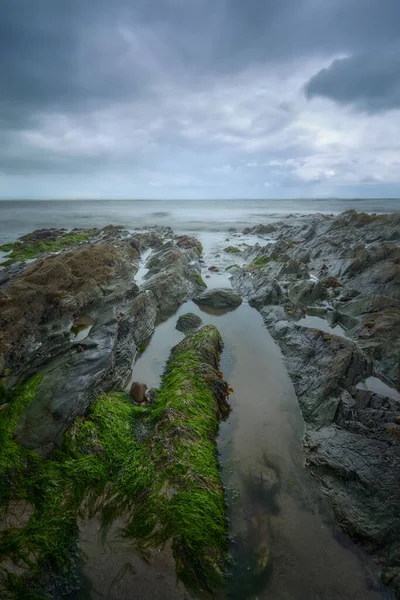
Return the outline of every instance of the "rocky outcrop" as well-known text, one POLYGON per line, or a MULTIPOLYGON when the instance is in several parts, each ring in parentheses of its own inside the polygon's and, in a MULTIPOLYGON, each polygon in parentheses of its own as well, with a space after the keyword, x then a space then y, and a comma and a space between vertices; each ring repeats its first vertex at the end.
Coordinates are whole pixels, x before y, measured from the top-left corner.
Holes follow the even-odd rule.
POLYGON ((270 279, 268 275, 262 271, 250 271, 245 269, 241 270, 237 269, 233 273, 231 280, 235 289, 239 290, 242 295, 247 299, 250 305, 256 308, 260 308, 266 305, 274 305, 284 301, 286 296, 278 282, 274 279, 270 279))
POLYGON ((24 269, 20 275, 1 287, 0 350, 1 382, 9 387, 35 373, 42 374, 42 380, 34 398, 20 419, 15 432, 16 439, 20 444, 47 456, 60 443, 67 428, 77 416, 84 415, 93 400, 100 394, 112 389, 122 389, 129 374, 138 347, 153 331, 157 320, 174 310, 198 288, 194 275, 200 274, 198 256, 192 237, 188 248, 181 248, 173 242, 163 243, 156 231, 140 232, 134 236, 123 235, 120 229, 105 228, 101 237, 67 252, 40 259, 24 269), (153 249, 149 262, 149 272, 145 283, 140 289, 132 279, 139 266, 139 253, 149 247, 153 249), (84 338, 75 340, 72 326, 83 314, 93 324, 84 338))
MULTIPOLYGON (((199 247, 193 242, 193 238, 187 238, 182 248, 173 242, 166 243, 150 257, 146 265, 149 270, 146 276, 142 289, 152 292, 156 299, 159 314, 162 319, 173 313, 183 302, 191 297, 195 291, 205 285, 201 278, 201 270, 199 262, 199 247)), ((178 239, 182 246, 182 237, 178 239)))
POLYGON ((270 332, 278 341, 284 355, 289 375, 292 379, 305 421, 313 425, 318 426, 329 424, 334 420, 340 401, 340 393, 372 373, 372 365, 352 341, 319 330, 286 323, 281 321, 270 326, 270 332))

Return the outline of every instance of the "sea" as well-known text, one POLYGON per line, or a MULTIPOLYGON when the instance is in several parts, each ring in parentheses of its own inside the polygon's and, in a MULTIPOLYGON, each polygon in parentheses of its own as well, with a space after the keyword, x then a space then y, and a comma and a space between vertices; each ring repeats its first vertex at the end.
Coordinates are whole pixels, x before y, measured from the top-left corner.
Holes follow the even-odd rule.
POLYGON ((400 199, 382 199, 314 199, 216 200, 38 200, 8 200, 0 201, 0 244, 14 241, 22 235, 39 228, 56 227, 72 228, 77 227, 102 227, 109 224, 123 225, 130 229, 156 225, 170 225, 175 232, 224 231, 234 227, 240 230, 244 227, 286 218, 291 215, 319 213, 330 214, 337 214, 350 209, 370 213, 385 213, 400 212, 400 199))

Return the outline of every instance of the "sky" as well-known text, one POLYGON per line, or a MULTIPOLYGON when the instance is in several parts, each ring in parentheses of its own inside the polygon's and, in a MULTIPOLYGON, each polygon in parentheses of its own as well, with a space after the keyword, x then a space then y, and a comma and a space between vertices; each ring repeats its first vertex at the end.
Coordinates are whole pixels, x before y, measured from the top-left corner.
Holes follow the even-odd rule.
POLYGON ((400 0, 34 0, 0 0, 0 198, 188 198, 400 197, 400 0))

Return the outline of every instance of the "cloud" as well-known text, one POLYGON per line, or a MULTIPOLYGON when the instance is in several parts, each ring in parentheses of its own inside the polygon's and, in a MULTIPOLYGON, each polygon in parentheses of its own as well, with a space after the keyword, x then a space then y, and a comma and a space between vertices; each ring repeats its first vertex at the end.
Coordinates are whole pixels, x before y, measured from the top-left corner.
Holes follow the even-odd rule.
POLYGON ((388 52, 375 54, 366 53, 335 60, 326 68, 322 69, 309 80, 305 87, 307 97, 312 98, 318 96, 328 98, 342 104, 354 106, 358 109, 372 113, 394 109, 400 109, 400 52, 388 52))
POLYGON ((280 0, 219 0, 134 0, 59 0, 3 0, 0 4, 0 77, 3 85, 0 100, 0 197, 91 195, 106 197, 214 197, 317 194, 325 185, 356 196, 376 184, 384 195, 400 178, 396 157, 399 151, 398 86, 400 3, 396 0, 280 0))

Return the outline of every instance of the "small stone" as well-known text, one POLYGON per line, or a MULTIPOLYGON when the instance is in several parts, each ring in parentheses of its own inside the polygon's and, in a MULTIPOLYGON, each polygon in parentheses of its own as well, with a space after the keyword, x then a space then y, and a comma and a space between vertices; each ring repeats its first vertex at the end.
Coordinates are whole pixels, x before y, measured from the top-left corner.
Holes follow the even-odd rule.
POLYGON ((149 389, 147 385, 142 383, 137 382, 133 382, 133 383, 130 389, 130 396, 135 403, 140 404, 145 404, 149 399, 149 389))
POLYGON ((176 324, 176 328, 178 331, 185 332, 193 330, 198 328, 202 323, 202 319, 197 315, 193 313, 186 313, 188 314, 181 315, 178 319, 176 324))

